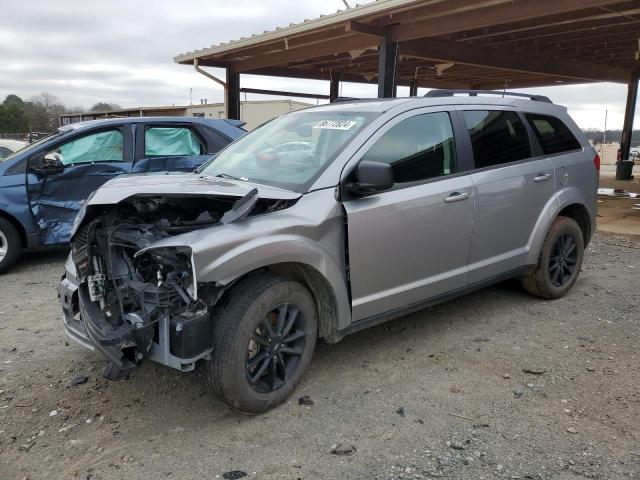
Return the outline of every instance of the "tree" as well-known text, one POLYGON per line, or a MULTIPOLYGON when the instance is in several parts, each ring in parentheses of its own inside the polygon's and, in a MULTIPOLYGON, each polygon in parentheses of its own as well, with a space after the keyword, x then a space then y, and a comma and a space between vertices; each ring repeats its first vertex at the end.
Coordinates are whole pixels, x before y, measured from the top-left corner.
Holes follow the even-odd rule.
POLYGON ((31 130, 39 132, 53 132, 59 127, 59 116, 65 113, 66 109, 59 99, 55 96, 46 92, 43 92, 39 95, 31 97, 25 107, 31 130))
POLYGON ((92 112, 108 112, 121 109, 121 106, 116 104, 112 104, 104 102, 98 102, 90 107, 89 111, 92 112))
POLYGON ((5 133, 26 133, 29 129, 29 123, 25 111, 25 105, 23 100, 19 97, 15 95, 8 95, 0 106, 0 132, 5 133))

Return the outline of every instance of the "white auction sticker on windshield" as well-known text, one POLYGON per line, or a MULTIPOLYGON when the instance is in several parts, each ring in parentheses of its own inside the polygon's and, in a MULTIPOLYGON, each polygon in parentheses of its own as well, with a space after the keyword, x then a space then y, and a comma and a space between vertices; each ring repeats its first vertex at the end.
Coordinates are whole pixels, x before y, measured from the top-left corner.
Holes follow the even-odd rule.
POLYGON ((316 124, 313 128, 323 129, 340 130, 350 130, 358 122, 350 120, 323 120, 316 124))

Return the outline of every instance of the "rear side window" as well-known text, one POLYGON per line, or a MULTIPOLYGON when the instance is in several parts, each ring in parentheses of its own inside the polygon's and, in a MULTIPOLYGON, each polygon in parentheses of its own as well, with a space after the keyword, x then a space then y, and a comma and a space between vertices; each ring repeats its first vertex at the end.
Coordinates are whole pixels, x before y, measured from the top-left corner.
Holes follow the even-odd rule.
POLYGON ((204 149, 199 139, 191 129, 178 127, 153 127, 145 129, 145 156, 192 156, 204 153, 204 149))
POLYGON ((379 138, 363 156, 361 160, 387 163, 392 166, 395 183, 401 183, 414 182, 447 175, 454 173, 455 155, 455 146, 453 132, 450 118, 447 113, 430 113, 409 118, 400 122, 392 127, 379 138))
POLYGON ((464 111, 464 116, 471 140, 474 156, 475 168, 484 168, 521 160, 531 157, 531 148, 526 127, 515 112, 494 110, 496 111, 464 111))
POLYGON ((575 150, 582 149, 581 145, 566 125, 558 118, 551 116, 528 113, 525 116, 531 125, 545 155, 555 154, 575 150))

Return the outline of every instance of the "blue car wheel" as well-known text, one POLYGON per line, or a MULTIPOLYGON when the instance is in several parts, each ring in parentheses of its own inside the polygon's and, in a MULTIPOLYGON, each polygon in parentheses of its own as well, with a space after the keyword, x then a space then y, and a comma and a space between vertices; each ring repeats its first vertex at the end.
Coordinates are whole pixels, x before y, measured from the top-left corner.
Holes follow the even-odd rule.
POLYGON ((15 264, 19 257, 22 249, 19 235, 16 229, 10 222, 3 218, 0 218, 0 273, 5 272, 15 264))

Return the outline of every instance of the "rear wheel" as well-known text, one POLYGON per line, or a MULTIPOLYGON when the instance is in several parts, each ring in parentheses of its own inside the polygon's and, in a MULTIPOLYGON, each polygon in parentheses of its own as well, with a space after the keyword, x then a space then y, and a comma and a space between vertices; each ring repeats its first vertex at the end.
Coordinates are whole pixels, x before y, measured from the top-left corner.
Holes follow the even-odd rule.
POLYGON ((584 252, 584 241, 581 229, 573 219, 566 217, 558 217, 552 225, 545 239, 535 270, 523 278, 523 285, 528 292, 534 295, 549 299, 558 298, 566 294, 572 287, 576 281, 582 264, 584 252))
POLYGON ((0 218, 0 273, 3 273, 9 270, 17 261, 21 253, 22 248, 19 234, 14 226, 10 222, 3 218, 0 218))
POLYGON ((314 350, 317 333, 317 316, 314 301, 307 289, 297 282, 270 274, 260 274, 246 279, 234 286, 227 301, 214 318, 214 342, 213 357, 207 367, 207 381, 212 390, 234 410, 244 413, 261 413, 285 401, 298 384, 308 367, 314 350))

